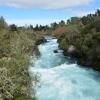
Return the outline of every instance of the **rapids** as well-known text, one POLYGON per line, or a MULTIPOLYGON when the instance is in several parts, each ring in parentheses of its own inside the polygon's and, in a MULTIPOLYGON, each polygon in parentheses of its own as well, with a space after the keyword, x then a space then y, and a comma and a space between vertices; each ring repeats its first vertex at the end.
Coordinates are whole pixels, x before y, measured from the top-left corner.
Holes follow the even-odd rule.
POLYGON ((53 53, 55 52, 53 51, 58 49, 58 46, 57 39, 53 39, 52 37, 46 37, 46 38, 48 42, 40 45, 38 46, 40 53, 41 54, 39 58, 33 58, 32 61, 33 63, 31 67, 30 68, 30 73, 33 74, 38 73, 40 76, 40 85, 36 88, 36 92, 37 100, 100 100, 100 73, 97 72, 92 70, 93 69, 86 69, 76 64, 74 60, 68 57, 65 57, 60 49, 58 52, 59 53, 53 53))

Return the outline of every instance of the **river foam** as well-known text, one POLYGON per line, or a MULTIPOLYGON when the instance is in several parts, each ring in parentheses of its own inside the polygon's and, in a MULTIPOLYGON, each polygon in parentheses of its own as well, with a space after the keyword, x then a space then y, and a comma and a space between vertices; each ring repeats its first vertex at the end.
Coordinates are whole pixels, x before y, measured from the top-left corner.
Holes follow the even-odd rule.
POLYGON ((31 74, 37 74, 37 72, 40 76, 40 83, 39 87, 37 87, 36 91, 36 95, 38 100, 100 100, 100 74, 90 69, 84 69, 82 68, 78 65, 70 62, 71 59, 65 58, 62 53, 63 52, 60 52, 56 54, 52 51, 59 48, 58 47, 57 40, 55 39, 51 39, 51 38, 47 40, 50 42, 40 45, 39 48, 41 55, 38 59, 33 60, 33 65, 30 69, 31 74))

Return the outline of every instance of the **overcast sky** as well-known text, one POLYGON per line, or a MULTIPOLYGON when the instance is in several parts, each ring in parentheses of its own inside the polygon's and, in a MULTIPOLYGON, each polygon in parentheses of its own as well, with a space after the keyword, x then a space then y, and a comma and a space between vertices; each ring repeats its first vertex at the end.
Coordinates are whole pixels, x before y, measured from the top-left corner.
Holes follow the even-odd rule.
POLYGON ((31 24, 35 26, 36 24, 40 24, 45 25, 55 21, 59 22, 61 20, 65 20, 65 21, 69 18, 73 16, 83 16, 89 13, 95 13, 93 12, 97 9, 100 9, 100 0, 0 0, 0 16, 4 16, 4 17, 7 21, 10 24, 14 23, 18 25, 22 25, 29 24, 27 25, 31 24))

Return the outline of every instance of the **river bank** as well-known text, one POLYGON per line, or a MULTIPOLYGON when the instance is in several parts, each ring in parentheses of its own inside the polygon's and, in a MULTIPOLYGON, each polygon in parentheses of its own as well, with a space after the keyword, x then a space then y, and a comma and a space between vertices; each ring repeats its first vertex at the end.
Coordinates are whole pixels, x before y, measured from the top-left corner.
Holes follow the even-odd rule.
MULTIPOLYGON (((35 91, 34 93, 34 97, 31 97, 31 82, 32 80, 29 74, 28 70, 31 63, 30 62, 30 57, 33 53, 37 55, 39 54, 39 52, 37 46, 38 40, 40 44, 40 41, 43 42, 43 36, 39 35, 39 36, 34 33, 33 30, 24 28, 17 28, 17 26, 13 25, 6 27, 5 25, 2 29, 0 26, 0 100, 33 100, 37 99, 35 97, 35 91)), ((36 82, 36 76, 34 76, 34 82, 36 82)))
POLYGON ((100 17, 99 10, 98 10, 94 13, 96 14, 89 14, 86 16, 81 17, 83 18, 77 17, 73 17, 69 19, 67 25, 64 24, 63 26, 59 26, 55 29, 54 29, 52 33, 53 33, 53 35, 57 37, 59 45, 59 49, 60 47, 64 52, 65 55, 69 56, 74 57, 79 65, 82 65, 88 68, 91 68, 95 70, 100 72, 100 17))

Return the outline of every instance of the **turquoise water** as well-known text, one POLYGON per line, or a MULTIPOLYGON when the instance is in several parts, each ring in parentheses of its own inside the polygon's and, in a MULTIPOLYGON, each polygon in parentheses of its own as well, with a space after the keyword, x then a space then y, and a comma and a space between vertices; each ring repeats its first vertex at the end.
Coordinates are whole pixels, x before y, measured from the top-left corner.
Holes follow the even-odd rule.
POLYGON ((72 59, 68 57, 64 57, 62 52, 63 51, 59 50, 59 53, 54 53, 53 51, 57 49, 58 49, 58 47, 57 40, 49 37, 47 38, 48 42, 47 43, 39 45, 39 47, 38 47, 41 54, 39 58, 35 58, 32 60, 33 64, 31 68, 30 67, 31 74, 33 74, 38 73, 40 76, 40 81, 39 85, 36 89, 36 95, 38 100, 100 100, 100 74, 92 70, 88 69, 81 68, 79 65, 75 64, 73 60, 72 59))

